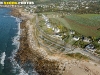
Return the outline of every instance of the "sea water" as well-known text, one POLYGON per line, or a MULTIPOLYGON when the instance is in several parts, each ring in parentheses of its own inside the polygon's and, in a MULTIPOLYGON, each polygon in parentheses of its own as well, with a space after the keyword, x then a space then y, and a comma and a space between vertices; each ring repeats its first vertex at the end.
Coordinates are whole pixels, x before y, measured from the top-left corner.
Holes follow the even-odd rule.
POLYGON ((24 70, 24 69, 21 68, 14 58, 19 48, 20 44, 20 42, 18 41, 20 38, 20 24, 19 20, 20 22, 19 18, 17 18, 9 14, 11 11, 11 9, 9 8, 0 8, 0 75, 37 75, 37 74, 34 70, 30 69, 32 70, 28 69, 30 70, 26 73, 24 70))

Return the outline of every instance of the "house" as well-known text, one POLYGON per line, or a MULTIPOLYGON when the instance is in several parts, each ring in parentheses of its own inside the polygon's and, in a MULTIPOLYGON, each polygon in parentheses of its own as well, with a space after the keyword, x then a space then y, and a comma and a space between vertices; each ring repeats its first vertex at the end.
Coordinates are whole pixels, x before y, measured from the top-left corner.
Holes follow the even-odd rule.
POLYGON ((99 45, 100 43, 100 38, 98 41, 99 45))
POLYGON ((58 35, 49 35, 52 37, 57 39, 62 40, 62 36, 58 35))
POLYGON ((85 7, 85 9, 88 9, 90 7, 85 7))
POLYGON ((49 23, 45 24, 47 25, 47 28, 51 28, 51 24, 49 23))
POLYGON ((86 37, 84 37, 83 41, 86 42, 90 43, 91 41, 91 39, 86 37))
POLYGON ((88 49, 94 49, 94 45, 93 44, 89 44, 85 47, 88 49))
POLYGON ((54 30, 55 33, 59 33, 60 32, 60 28, 59 30, 58 28, 54 30))
POLYGON ((47 18, 46 16, 42 14, 43 19, 45 20, 45 25, 46 23, 47 28, 52 28, 51 24, 49 22, 48 16, 47 18))
POLYGON ((89 44, 84 48, 89 51, 94 52, 96 51, 95 46, 93 44, 89 44))
POLYGON ((80 38, 76 36, 75 37, 74 35, 73 40, 78 41, 80 38))
POLYGON ((71 30, 70 31, 71 36, 73 34, 75 34, 75 31, 71 30))

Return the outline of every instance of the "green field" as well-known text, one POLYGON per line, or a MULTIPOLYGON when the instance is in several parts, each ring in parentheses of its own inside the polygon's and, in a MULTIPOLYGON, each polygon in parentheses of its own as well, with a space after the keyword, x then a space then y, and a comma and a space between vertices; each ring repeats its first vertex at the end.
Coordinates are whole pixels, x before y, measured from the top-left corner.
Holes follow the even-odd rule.
POLYGON ((79 60, 89 60, 89 57, 86 56, 79 53, 73 53, 69 54, 65 54, 67 55, 68 58, 68 56, 79 60))
POLYGON ((74 14, 76 15, 69 15, 65 17, 65 19, 69 24, 72 30, 74 30, 79 33, 86 36, 99 37, 100 37, 100 30, 98 30, 100 27, 100 15, 98 14, 84 14, 78 15, 74 14))
POLYGON ((60 22, 61 24, 62 25, 63 25, 69 29, 75 30, 76 32, 82 35, 87 36, 98 37, 96 38, 100 37, 100 15, 98 14, 79 14, 67 15, 66 17, 66 14, 64 18, 59 17, 61 16, 57 17, 53 17, 52 14, 57 15, 62 15, 60 13, 50 12, 45 13, 47 12, 43 13, 43 14, 47 14, 47 17, 51 18, 54 22, 60 22))

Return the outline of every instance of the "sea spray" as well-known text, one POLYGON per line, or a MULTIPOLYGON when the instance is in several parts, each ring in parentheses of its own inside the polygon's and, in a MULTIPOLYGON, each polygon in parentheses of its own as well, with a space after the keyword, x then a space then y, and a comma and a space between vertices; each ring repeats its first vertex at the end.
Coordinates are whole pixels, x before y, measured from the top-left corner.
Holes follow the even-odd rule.
MULTIPOLYGON (((15 73, 17 73, 17 75, 28 75, 19 65, 14 58, 20 46, 20 41, 19 43, 20 35, 20 22, 21 22, 19 18, 16 18, 16 22, 18 23, 18 29, 17 36, 14 37, 12 41, 13 41, 12 45, 13 45, 17 48, 13 50, 12 55, 10 58, 10 60, 13 66, 13 70, 11 70, 15 73)), ((10 16, 14 18, 16 17, 10 16)))
POLYGON ((4 62, 6 55, 4 51, 1 55, 1 56, 0 60, 1 59, 0 63, 3 67, 4 66, 4 62))
MULTIPOLYGON (((12 45, 13 45, 17 48, 13 50, 12 55, 10 58, 11 62, 13 66, 13 71, 12 69, 13 73, 18 73, 15 75, 38 75, 36 71, 32 69, 28 71, 28 73, 25 72, 23 68, 21 68, 21 67, 14 58, 15 58, 17 52, 20 46, 20 42, 19 41, 21 32, 20 25, 21 19, 20 21, 17 17, 16 20, 17 24, 18 22, 18 29, 17 36, 16 36, 11 40, 13 41, 12 45)), ((14 16, 14 18, 15 18, 15 17, 14 16)))
POLYGON ((21 20, 20 19, 10 15, 11 14, 9 14, 11 10, 8 8, 0 8, 0 75, 29 75, 23 70, 25 69, 22 69, 18 63, 17 63, 15 59, 14 59, 17 52, 19 48, 20 44, 20 42, 18 41, 20 38, 20 24, 21 20), (13 42, 13 46, 12 44, 13 42))

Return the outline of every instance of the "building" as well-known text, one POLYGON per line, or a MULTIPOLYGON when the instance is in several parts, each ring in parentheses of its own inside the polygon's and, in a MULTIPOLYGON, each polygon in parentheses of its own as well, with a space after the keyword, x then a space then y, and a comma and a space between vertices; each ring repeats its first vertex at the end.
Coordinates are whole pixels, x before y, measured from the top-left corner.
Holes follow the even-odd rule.
POLYGON ((86 42, 90 43, 91 41, 91 39, 86 37, 84 37, 83 41, 86 42))
POLYGON ((70 31, 71 36, 73 34, 75 34, 75 31, 71 30, 70 31))
POLYGON ((98 41, 99 45, 100 43, 100 38, 98 41))
POLYGON ((94 52, 96 51, 95 46, 92 44, 88 44, 85 48, 87 51, 94 52))
POLYGON ((75 37, 74 35, 73 40, 78 41, 80 38, 76 36, 75 37))

